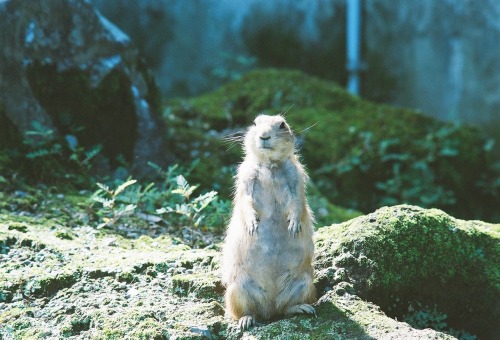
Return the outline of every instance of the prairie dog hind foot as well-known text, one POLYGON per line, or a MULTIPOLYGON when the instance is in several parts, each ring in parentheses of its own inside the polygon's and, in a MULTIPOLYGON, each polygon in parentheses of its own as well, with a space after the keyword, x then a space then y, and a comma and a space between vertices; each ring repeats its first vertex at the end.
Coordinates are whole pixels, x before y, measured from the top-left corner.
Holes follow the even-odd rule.
POLYGON ((239 319, 238 324, 238 328, 243 331, 250 329, 252 327, 257 324, 255 317, 251 315, 244 315, 239 319))
POLYGON ((300 304, 288 308, 285 312, 285 316, 286 315, 307 314, 316 316, 316 312, 314 307, 309 304, 300 304))

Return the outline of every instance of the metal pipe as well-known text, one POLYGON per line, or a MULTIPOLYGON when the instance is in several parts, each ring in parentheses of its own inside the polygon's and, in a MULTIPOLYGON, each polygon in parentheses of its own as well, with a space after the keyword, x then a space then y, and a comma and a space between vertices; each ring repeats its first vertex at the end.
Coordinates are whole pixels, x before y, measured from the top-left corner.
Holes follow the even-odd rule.
POLYGON ((347 0, 347 23, 346 27, 347 33, 347 65, 346 67, 349 74, 347 88, 350 93, 357 95, 359 95, 360 79, 360 72, 362 68, 362 65, 360 57, 360 38, 361 32, 360 28, 361 18, 361 7, 360 0, 347 0))

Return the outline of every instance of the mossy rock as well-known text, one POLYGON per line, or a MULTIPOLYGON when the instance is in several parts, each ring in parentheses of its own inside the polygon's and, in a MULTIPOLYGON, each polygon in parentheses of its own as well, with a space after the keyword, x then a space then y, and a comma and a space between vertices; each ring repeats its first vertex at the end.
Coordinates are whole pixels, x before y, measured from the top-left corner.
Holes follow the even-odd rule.
POLYGON ((240 147, 223 142, 222 137, 234 133, 242 134, 257 114, 264 112, 271 114, 284 113, 297 135, 300 152, 314 182, 331 201, 342 206, 368 212, 384 205, 403 203, 442 208, 458 217, 488 220, 500 220, 497 207, 500 202, 500 193, 485 184, 496 178, 486 140, 477 129, 441 122, 411 110, 373 103, 351 95, 335 83, 324 81, 297 71, 266 69, 251 72, 240 79, 229 83, 214 91, 194 98, 170 100, 164 105, 164 117, 170 130, 168 135, 174 155, 183 163, 196 159, 202 160, 192 172, 192 179, 207 187, 213 187, 226 197, 230 197, 232 188, 232 176, 242 156, 240 147))
POLYGON ((460 327, 483 338, 493 338, 493 334, 500 334, 500 329, 497 321, 500 317, 500 226, 476 221, 464 221, 458 220, 437 209, 426 210, 413 206, 404 205, 379 209, 373 213, 338 225, 320 229, 316 236, 316 258, 317 280, 319 288, 334 286, 340 282, 350 282, 357 294, 381 307, 388 315, 402 319, 407 310, 416 306, 436 306, 447 315, 447 322, 456 329, 460 327))
MULTIPOLYGON (((0 213, 0 254, 4 260, 0 265, 0 337, 40 339, 65 337, 107 339, 125 338, 164 339, 172 338, 189 339, 238 339, 242 338, 277 339, 321 338, 338 339, 408 338, 447 339, 453 338, 442 332, 428 329, 420 330, 400 321, 409 304, 437 305, 440 311, 448 314, 447 323, 457 329, 463 329, 487 339, 496 326, 494 320, 498 319, 500 226, 476 221, 467 222, 455 219, 438 210, 426 210, 411 206, 398 206, 383 209, 341 224, 320 228, 316 235, 316 283, 320 297, 316 305, 317 317, 301 316, 270 321, 245 332, 238 331, 236 321, 224 318, 223 291, 219 275, 220 247, 216 245, 210 249, 193 249, 166 235, 154 238, 144 235, 134 239, 121 236, 110 230, 97 230, 87 226, 69 226, 66 218, 54 216, 47 218, 41 213, 31 216, 18 216, 13 213, 0 213), (70 233, 72 237, 59 237, 70 233)), ((74 205, 79 207, 79 199, 74 199, 74 205)))
POLYGON ((207 273, 203 272, 201 273, 179 274, 172 277, 172 287, 174 294, 181 296, 188 296, 192 295, 198 297, 198 298, 215 299, 223 295, 224 290, 221 283, 220 278, 217 272, 211 272, 207 273))
MULTIPOLYGON (((87 226, 68 227, 66 218, 34 216, 18 216, 12 213, 0 213, 0 252, 5 260, 0 265, 0 336, 4 338, 25 338, 36 339, 69 337, 79 339, 87 338, 104 339, 128 338, 159 339, 177 338, 184 339, 232 339, 249 338, 270 339, 329 338, 333 339, 414 338, 449 339, 449 335, 433 330, 419 330, 388 316, 373 302, 368 302, 357 296, 369 292, 362 284, 345 282, 351 277, 350 267, 346 266, 342 282, 332 282, 324 274, 335 269, 332 264, 339 262, 335 249, 342 249, 363 242, 371 229, 354 229, 358 220, 394 221, 380 211, 374 214, 357 218, 351 222, 319 229, 317 243, 318 257, 316 262, 318 290, 322 295, 316 305, 317 317, 299 316, 271 321, 244 332, 237 330, 237 322, 224 317, 223 292, 219 275, 220 254, 216 249, 193 249, 165 235, 153 239, 145 235, 132 239, 121 236, 110 230, 96 230, 87 226), (331 289, 325 293, 323 288, 329 285, 331 289), (72 237, 59 237, 69 232, 72 237)), ((393 285, 394 272, 390 273, 391 267, 380 266, 384 271, 366 279, 384 281, 384 287, 393 285)), ((393 211, 400 211, 399 221, 414 219, 416 208, 396 207, 393 211)), ((385 245, 383 237, 373 242, 362 246, 366 249, 382 249, 385 245)), ((490 249, 483 245, 483 259, 490 266, 490 249)), ((368 265, 377 260, 375 252, 360 263, 368 265)), ((421 210, 421 214, 431 220, 437 212, 421 210)), ((488 225, 477 222, 467 222, 478 226, 489 232, 488 225)), ((455 220, 444 215, 439 221, 455 220)), ((496 275, 492 270, 484 280, 496 275)), ((365 273, 376 273, 369 267, 365 273)), ((408 246, 402 238, 401 247, 408 246)), ((75 199, 74 205, 79 207, 79 200, 75 199)))
MULTIPOLYGON (((308 318, 301 316, 276 321, 250 330, 244 338, 289 340, 314 339, 332 339, 339 340, 358 339, 362 340, 383 339, 456 339, 451 336, 431 329, 419 330, 412 328, 407 324, 388 317, 374 304, 364 301, 355 295, 348 294, 338 294, 332 290, 321 297, 316 306, 317 316, 308 318)), ((234 326, 227 329, 228 338, 240 338, 242 334, 235 331, 234 326)))

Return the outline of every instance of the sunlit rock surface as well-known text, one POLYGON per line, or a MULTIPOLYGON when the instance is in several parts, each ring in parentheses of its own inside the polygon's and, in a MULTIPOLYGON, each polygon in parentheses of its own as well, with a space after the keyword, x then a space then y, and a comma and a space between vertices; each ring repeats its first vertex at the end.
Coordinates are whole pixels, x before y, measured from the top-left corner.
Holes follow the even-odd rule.
MULTIPOLYGON (((224 318, 223 290, 219 276, 220 244, 203 249, 192 249, 178 239, 169 236, 128 238, 118 235, 112 230, 97 230, 85 225, 70 226, 71 219, 18 216, 1 209, 0 220, 0 333, 4 338, 45 338, 49 337, 110 338, 124 337, 166 339, 170 338, 259 339, 288 338, 327 339, 382 339, 393 338, 450 339, 454 337, 430 329, 418 330, 403 322, 409 306, 436 304, 441 312, 448 314, 446 325, 487 340, 498 334, 498 315, 499 279, 498 275, 500 226, 476 221, 460 221, 438 210, 426 210, 412 206, 397 206, 384 208, 344 223, 321 228, 316 234, 316 283, 318 290, 317 317, 297 316, 260 325, 244 333, 237 330, 235 322, 224 318)), ((66 209, 77 212, 79 208, 66 204, 66 209)))

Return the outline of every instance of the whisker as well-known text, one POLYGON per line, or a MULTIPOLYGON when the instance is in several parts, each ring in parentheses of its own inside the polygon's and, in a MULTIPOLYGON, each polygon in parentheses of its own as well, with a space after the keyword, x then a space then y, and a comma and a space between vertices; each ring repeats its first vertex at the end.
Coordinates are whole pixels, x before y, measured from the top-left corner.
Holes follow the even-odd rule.
POLYGON ((229 141, 227 142, 233 141, 237 141, 245 139, 242 137, 244 136, 234 136, 232 137, 222 137, 221 139, 224 141, 229 141))
POLYGON ((319 123, 319 121, 315 123, 308 127, 304 129, 297 133, 299 134, 303 133, 307 131, 315 126, 319 123))
POLYGON ((282 111, 279 115, 283 117, 285 117, 289 110, 293 108, 292 107, 295 105, 293 104, 291 104, 286 110, 282 111))
POLYGON ((228 144, 228 148, 225 150, 228 151, 234 148, 234 147, 243 143, 245 135, 245 130, 241 130, 233 133, 229 133, 221 137, 222 142, 226 144, 228 144))
POLYGON ((223 138, 231 137, 235 136, 239 136, 244 134, 244 131, 238 131, 233 133, 232 133, 224 135, 224 136, 221 137, 223 138))
POLYGON ((230 145, 229 146, 226 150, 227 151, 231 150, 233 148, 238 145, 238 143, 234 143, 230 145))
POLYGON ((236 140, 244 138, 245 131, 238 131, 233 133, 227 134, 221 137, 221 139, 226 140, 236 140))

